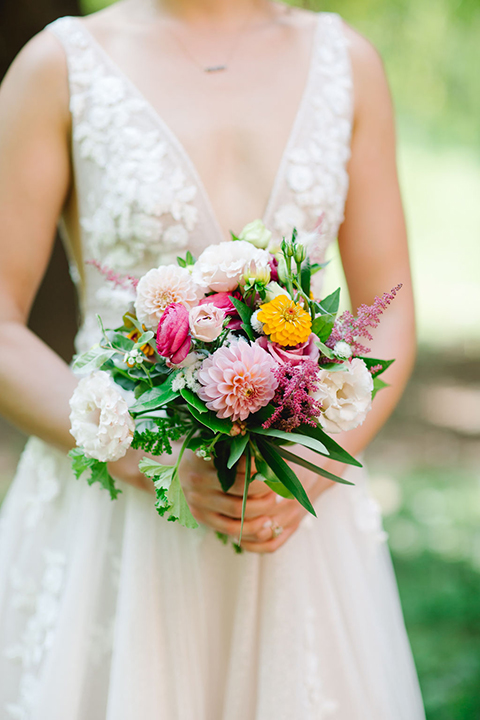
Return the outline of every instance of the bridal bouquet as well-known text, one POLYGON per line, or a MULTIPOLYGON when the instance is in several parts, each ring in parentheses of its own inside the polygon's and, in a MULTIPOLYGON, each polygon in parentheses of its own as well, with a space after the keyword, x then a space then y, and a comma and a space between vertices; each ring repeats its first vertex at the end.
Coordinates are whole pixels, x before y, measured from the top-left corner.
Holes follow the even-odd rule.
POLYGON ((370 331, 399 288, 376 299, 372 306, 361 306, 356 317, 347 311, 338 317, 339 290, 319 301, 311 294, 311 278, 322 267, 309 261, 305 244, 294 234, 275 248, 269 230, 258 220, 246 226, 238 238, 232 234, 232 241, 208 246, 196 261, 189 252, 178 264, 155 267, 139 279, 119 277, 97 265, 115 283, 131 287, 133 304, 125 309, 122 327, 106 329, 98 316, 103 340, 74 361, 73 370, 83 375, 71 399, 71 432, 79 446, 70 452, 76 477, 88 472, 88 483, 100 482, 115 499, 119 492, 106 464, 124 456, 129 447, 140 448, 155 456, 172 453, 172 442, 183 440, 176 463, 167 466, 145 456, 138 468, 154 482, 158 513, 189 528, 197 527, 179 483, 179 466, 186 448, 214 464, 222 490, 228 491, 235 481, 238 461, 245 456, 244 512, 249 483, 258 478, 281 496, 295 498, 314 516, 316 512, 290 464, 296 464, 338 482, 351 484, 295 454, 293 445, 300 445, 345 464, 361 465, 331 438, 331 434, 355 428, 364 421, 376 391, 386 385, 379 377, 392 362, 370 358, 361 338, 371 339, 370 331))

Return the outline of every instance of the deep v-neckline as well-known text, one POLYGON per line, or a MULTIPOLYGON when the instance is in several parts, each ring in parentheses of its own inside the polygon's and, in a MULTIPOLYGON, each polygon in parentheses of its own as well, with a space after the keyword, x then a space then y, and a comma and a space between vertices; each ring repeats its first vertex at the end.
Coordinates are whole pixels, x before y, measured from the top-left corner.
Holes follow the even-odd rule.
MULTIPOLYGON (((134 95, 143 103, 146 110, 161 129, 171 144, 177 151, 191 175, 202 198, 206 211, 218 237, 221 243, 226 240, 205 185, 190 155, 177 135, 135 83, 111 56, 83 23, 76 16, 72 19, 90 43, 97 51, 108 66, 125 84, 134 95)), ((321 23, 321 13, 318 13, 313 32, 312 45, 310 55, 309 66, 302 95, 285 145, 282 152, 262 217, 263 224, 269 226, 275 206, 279 189, 284 175, 290 152, 294 145, 311 93, 314 78, 319 45, 318 39, 321 23)))

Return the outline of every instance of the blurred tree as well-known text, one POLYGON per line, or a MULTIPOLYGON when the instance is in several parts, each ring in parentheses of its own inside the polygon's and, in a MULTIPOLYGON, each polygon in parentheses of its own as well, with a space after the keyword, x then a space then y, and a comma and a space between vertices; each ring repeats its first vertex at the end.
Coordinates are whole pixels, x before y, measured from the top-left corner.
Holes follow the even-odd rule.
MULTIPOLYGON (((73 350, 73 339, 76 329, 76 308, 73 287, 69 277, 67 260, 61 242, 57 236, 50 264, 36 300, 30 318, 30 327, 62 356, 67 360, 71 358, 73 350)), ((0 79, 3 77, 12 61, 23 46, 48 23, 63 15, 80 15, 80 8, 77 0, 0 0, 0 79)))

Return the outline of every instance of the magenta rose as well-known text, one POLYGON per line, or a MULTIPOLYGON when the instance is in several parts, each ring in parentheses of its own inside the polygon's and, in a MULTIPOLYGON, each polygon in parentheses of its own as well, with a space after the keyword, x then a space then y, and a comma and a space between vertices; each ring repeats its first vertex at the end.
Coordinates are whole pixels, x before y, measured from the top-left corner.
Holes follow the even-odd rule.
POLYGON ((279 278, 278 273, 278 261, 276 257, 274 255, 270 254, 269 258, 270 276, 271 274, 270 280, 274 282, 278 282, 279 278))
POLYGON ((184 361, 188 354, 191 344, 191 339, 189 331, 189 313, 185 306, 179 303, 170 303, 165 309, 161 317, 157 330, 156 345, 158 353, 163 357, 167 358, 169 362, 176 365, 184 361))
POLYGON ((231 317, 231 319, 228 324, 228 328, 232 330, 236 330, 240 329, 242 322, 238 315, 238 313, 231 299, 233 295, 236 299, 241 299, 241 295, 237 292, 219 292, 200 299, 199 306, 208 303, 213 303, 218 308, 224 311, 225 314, 231 317))
POLYGON ((293 365, 297 365, 301 362, 308 359, 318 363, 319 354, 319 350, 315 343, 316 336, 312 333, 307 341, 289 349, 282 346, 269 340, 264 336, 257 339, 256 343, 269 353, 278 364, 284 364, 288 362, 293 365))

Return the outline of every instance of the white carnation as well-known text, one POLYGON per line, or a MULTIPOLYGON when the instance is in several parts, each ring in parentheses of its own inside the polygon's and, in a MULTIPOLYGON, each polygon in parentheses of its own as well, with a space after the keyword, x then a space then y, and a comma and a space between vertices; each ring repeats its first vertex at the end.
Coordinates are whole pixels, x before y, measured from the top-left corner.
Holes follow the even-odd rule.
POLYGON ((263 327, 263 323, 259 320, 258 319, 258 315, 261 309, 257 309, 252 315, 250 319, 250 322, 252 329, 260 335, 264 335, 265 333, 263 327))
POLYGON ((135 308, 138 320, 148 329, 156 330, 161 317, 166 307, 171 303, 181 303, 188 309, 196 305, 205 294, 203 288, 196 283, 188 269, 179 267, 172 264, 153 269, 146 273, 140 280, 137 287, 137 295, 135 303, 135 308))
POLYGON ((353 429, 362 424, 371 408, 371 403, 373 387, 373 379, 364 361, 358 358, 354 358, 349 365, 348 371, 337 371, 319 370, 319 388, 315 395, 315 399, 322 402, 322 411, 319 420, 324 430, 329 433, 336 433, 353 429))
POLYGON ((70 413, 71 432, 78 446, 84 450, 86 456, 104 462, 116 461, 124 456, 131 444, 135 428, 135 423, 129 412, 127 403, 109 374, 104 371, 96 371, 80 381, 70 400, 71 414, 70 413))
POLYGON ((232 242, 225 242, 207 247, 197 260, 192 273, 194 280, 199 284, 207 287, 216 292, 226 292, 234 290, 238 285, 246 265, 253 260, 258 267, 267 267, 269 262, 269 255, 267 251, 257 248, 249 242, 240 240, 232 242))

